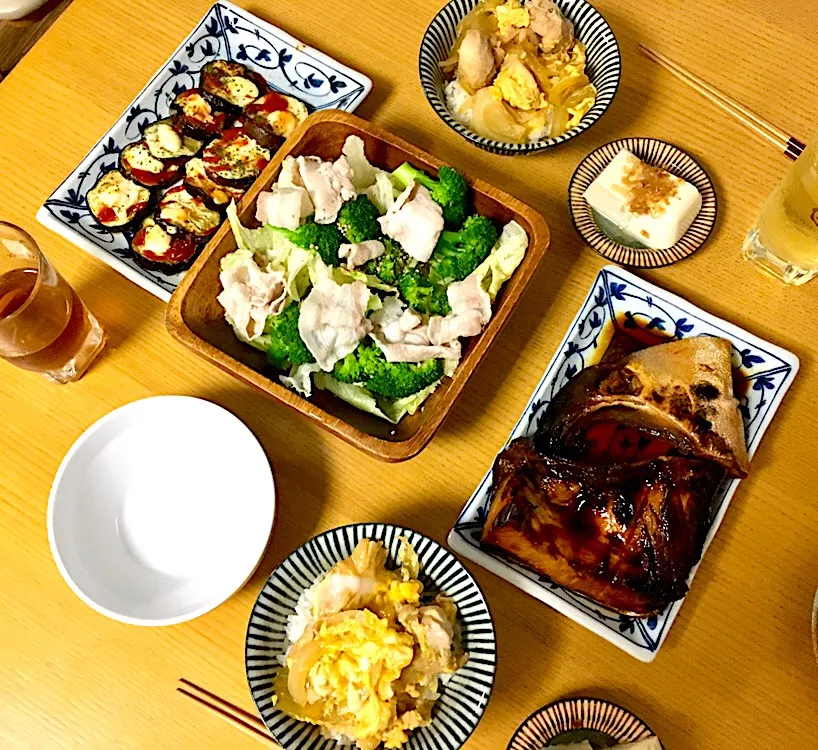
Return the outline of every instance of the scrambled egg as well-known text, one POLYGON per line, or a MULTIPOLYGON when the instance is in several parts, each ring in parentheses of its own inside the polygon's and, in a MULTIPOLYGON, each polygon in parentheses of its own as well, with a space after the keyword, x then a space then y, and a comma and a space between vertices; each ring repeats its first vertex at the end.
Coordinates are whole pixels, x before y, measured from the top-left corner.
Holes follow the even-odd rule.
POLYGON ((329 736, 352 738, 360 750, 373 750, 382 743, 387 748, 399 748, 408 738, 408 731, 429 724, 441 674, 451 674, 466 662, 455 635, 456 606, 441 594, 429 604, 421 605, 422 591, 417 556, 406 542, 402 546, 399 571, 386 570, 386 552, 381 544, 362 539, 350 558, 336 565, 312 592, 313 621, 287 653, 287 668, 280 671, 275 680, 276 706, 296 719, 322 726, 329 736))
POLYGON ((547 101, 545 95, 541 92, 536 79, 531 71, 522 60, 518 54, 508 54, 505 59, 501 69, 494 82, 494 86, 502 98, 512 106, 524 110, 538 109, 545 106, 547 101))
POLYGON ((498 30, 501 38, 508 38, 513 29, 527 28, 530 23, 530 15, 528 10, 523 8, 519 0, 508 0, 503 4, 498 6, 494 9, 494 13, 497 20, 498 30))
POLYGON ((454 115, 468 127, 486 137, 517 142, 558 136, 577 126, 596 101, 597 91, 586 76, 586 47, 575 35, 573 24, 566 20, 553 0, 481 0, 461 23, 453 57, 442 64, 444 71, 456 64, 456 81, 462 88, 447 86, 447 104, 454 115), (467 85, 471 75, 484 83, 467 85), (467 37, 471 46, 462 45, 463 55, 458 45, 467 37), (482 52, 481 56, 464 54, 466 50, 482 52), (454 97, 461 90, 462 96, 454 97))

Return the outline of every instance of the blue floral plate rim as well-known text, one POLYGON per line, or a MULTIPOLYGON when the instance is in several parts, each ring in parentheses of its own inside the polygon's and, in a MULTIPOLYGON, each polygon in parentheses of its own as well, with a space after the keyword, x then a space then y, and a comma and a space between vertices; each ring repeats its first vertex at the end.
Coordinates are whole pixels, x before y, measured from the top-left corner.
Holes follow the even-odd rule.
MULTIPOLYGON (((613 319, 630 304, 632 319, 645 318, 645 327, 669 332, 668 323, 673 323, 673 338, 682 338, 687 335, 720 335, 730 340, 734 347, 734 362, 741 367, 749 386, 739 406, 745 423, 748 450, 751 460, 764 433, 799 369, 799 360, 794 354, 708 312, 618 266, 608 264, 599 271, 566 334, 550 361, 507 441, 536 431, 536 420, 556 393, 578 370, 595 363, 604 351, 596 346, 610 314, 613 319)), ((564 588, 542 576, 480 546, 479 539, 490 497, 492 469, 490 467, 448 533, 448 544, 456 552, 474 561, 645 663, 653 660, 664 642, 684 599, 676 601, 660 614, 644 618, 629 617, 604 608, 582 595, 564 588)), ((722 521, 740 480, 732 479, 721 483, 714 497, 710 528, 702 552, 703 558, 722 521)), ((693 569, 687 582, 691 585, 700 561, 693 569)))
POLYGON ((126 235, 109 232, 96 225, 85 204, 85 194, 104 171, 115 165, 119 151, 125 144, 137 139, 141 126, 168 115, 168 106, 175 93, 195 84, 199 70, 206 61, 221 57, 242 62, 263 75, 272 88, 304 100, 310 111, 333 108, 353 112, 371 91, 372 82, 370 78, 299 40, 275 25, 226 0, 218 0, 209 9, 103 135, 38 209, 36 217, 40 223, 111 267, 119 273, 165 302, 169 300, 181 277, 143 270, 129 256, 126 235))

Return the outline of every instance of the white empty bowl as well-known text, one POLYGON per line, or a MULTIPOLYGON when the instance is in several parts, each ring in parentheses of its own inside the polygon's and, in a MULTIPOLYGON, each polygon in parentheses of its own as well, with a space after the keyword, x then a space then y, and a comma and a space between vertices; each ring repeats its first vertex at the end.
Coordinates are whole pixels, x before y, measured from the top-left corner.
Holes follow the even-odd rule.
POLYGON ((49 543, 60 573, 75 593, 96 611, 122 622, 141 625, 168 625, 190 620, 218 606, 244 585, 256 568, 266 548, 272 528, 275 508, 275 486, 267 457, 253 434, 238 418, 215 404, 191 397, 161 396, 134 402, 113 411, 92 425, 71 447, 57 471, 50 494, 47 518, 49 543))

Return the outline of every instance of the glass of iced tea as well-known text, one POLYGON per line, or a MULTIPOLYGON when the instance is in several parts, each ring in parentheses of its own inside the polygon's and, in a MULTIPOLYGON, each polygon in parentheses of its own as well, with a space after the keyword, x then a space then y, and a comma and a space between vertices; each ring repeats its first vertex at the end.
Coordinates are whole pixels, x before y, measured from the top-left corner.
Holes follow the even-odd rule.
POLYGON ((755 263, 760 269, 786 283, 796 285, 803 284, 818 274, 818 133, 816 133, 796 162, 792 165, 779 186, 770 194, 754 227, 750 230, 743 247, 743 257, 755 263))
POLYGON ((41 252, 33 238, 21 229, 5 222, 0 222, 0 358, 21 368, 37 372, 58 383, 66 383, 79 379, 104 347, 107 335, 77 295, 41 252))

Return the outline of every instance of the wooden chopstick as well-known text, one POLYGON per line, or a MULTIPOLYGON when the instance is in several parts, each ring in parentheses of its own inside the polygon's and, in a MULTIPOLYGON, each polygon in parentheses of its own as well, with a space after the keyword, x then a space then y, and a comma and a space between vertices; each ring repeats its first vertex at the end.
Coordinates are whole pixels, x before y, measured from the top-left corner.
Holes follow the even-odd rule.
POLYGON ((802 153, 806 146, 803 142, 753 112, 739 102, 697 76, 669 58, 645 46, 640 44, 640 51, 653 61, 661 66, 746 126, 749 129, 761 137, 777 146, 785 155, 794 160, 802 153))
POLYGON ((209 691, 184 678, 179 678, 184 687, 177 686, 176 691, 191 699, 215 713, 234 726, 257 739, 266 741, 276 748, 282 749, 268 732, 264 724, 258 717, 223 699, 209 691))

